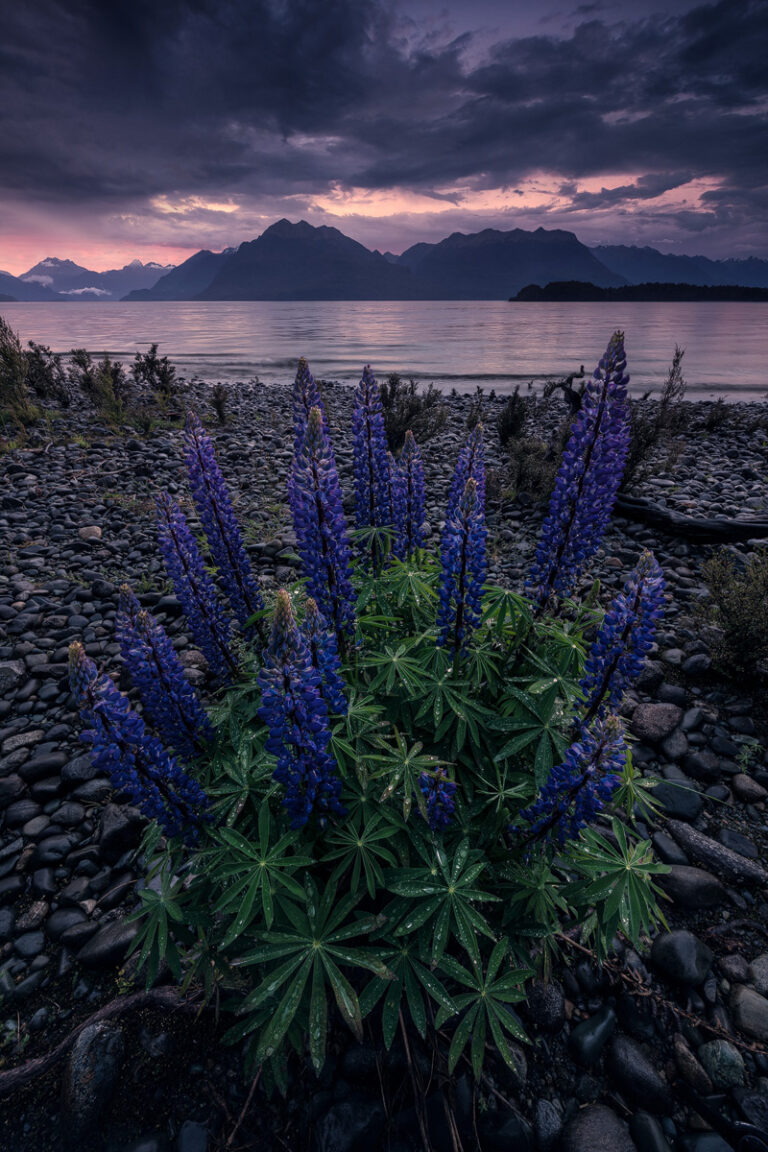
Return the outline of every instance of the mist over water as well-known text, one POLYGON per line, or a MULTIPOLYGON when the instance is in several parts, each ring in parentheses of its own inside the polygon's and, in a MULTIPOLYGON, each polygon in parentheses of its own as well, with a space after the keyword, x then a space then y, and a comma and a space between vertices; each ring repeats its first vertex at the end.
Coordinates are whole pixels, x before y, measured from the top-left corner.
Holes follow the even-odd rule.
POLYGON ((381 377, 393 372, 444 388, 471 392, 477 384, 504 394, 552 376, 562 377, 584 366, 590 374, 615 328, 624 328, 632 390, 635 395, 662 387, 676 342, 687 349, 683 363, 689 398, 762 399, 768 392, 768 305, 755 303, 511 303, 491 301, 363 302, 256 302, 64 303, 1 303, 0 311, 25 342, 31 339, 64 353, 77 346, 128 361, 154 341, 176 363, 182 376, 232 382, 257 378, 266 383, 288 383, 293 377, 298 357, 306 356, 316 377, 356 383, 365 362, 381 377))

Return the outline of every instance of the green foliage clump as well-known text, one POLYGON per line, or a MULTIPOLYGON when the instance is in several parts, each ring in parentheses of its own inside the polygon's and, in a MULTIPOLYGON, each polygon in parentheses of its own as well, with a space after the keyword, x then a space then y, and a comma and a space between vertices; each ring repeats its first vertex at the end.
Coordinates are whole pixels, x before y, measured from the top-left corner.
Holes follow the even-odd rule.
POLYGON ((228 395, 227 390, 221 383, 217 383, 212 390, 211 399, 212 405, 216 414, 219 425, 222 426, 226 425, 228 417, 227 408, 228 395))
POLYGON ((131 388, 122 363, 113 360, 106 354, 96 363, 87 349, 72 349, 70 354, 69 381, 73 387, 79 388, 89 402, 112 424, 118 424, 124 421, 131 388))
POLYGON ((20 425, 27 425, 39 417, 39 413, 32 403, 27 380, 27 359, 18 336, 4 318, 0 316, 0 412, 6 418, 20 425))
POLYGON ((447 420, 447 412, 439 392, 431 382, 424 391, 420 392, 413 378, 406 383, 397 373, 390 375, 380 390, 387 439, 390 450, 395 453, 402 448, 407 430, 411 431, 418 442, 423 444, 444 428, 447 420))
POLYGON ((703 571, 711 599, 712 618, 716 628, 713 649, 715 661, 724 673, 736 679, 747 674, 765 676, 768 672, 768 549, 762 548, 747 558, 743 569, 738 568, 732 556, 724 549, 706 562, 703 571))
POLYGON ((524 398, 519 395, 519 386, 516 386, 512 394, 505 403, 497 419, 497 429, 502 447, 506 447, 511 440, 519 438, 522 434, 527 416, 527 406, 524 398))
POLYGON ((137 352, 131 369, 134 384, 138 390, 149 393, 164 407, 177 397, 179 384, 175 367, 167 356, 158 357, 158 343, 153 343, 146 353, 137 352))
POLYGON ((40 399, 54 401, 64 407, 70 407, 71 395, 68 376, 60 353, 53 353, 50 347, 29 340, 28 349, 25 353, 26 362, 27 384, 33 394, 40 399))

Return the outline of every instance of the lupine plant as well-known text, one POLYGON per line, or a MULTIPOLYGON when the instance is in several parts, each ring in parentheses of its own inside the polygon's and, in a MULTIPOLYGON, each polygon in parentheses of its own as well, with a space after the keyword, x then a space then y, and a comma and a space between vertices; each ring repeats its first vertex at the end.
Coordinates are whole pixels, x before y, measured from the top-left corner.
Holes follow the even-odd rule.
POLYGON ((302 573, 294 587, 260 591, 243 558, 206 434, 191 420, 186 442, 191 494, 211 546, 207 562, 178 503, 159 496, 159 545, 193 635, 209 663, 216 698, 205 707, 187 688, 167 635, 125 590, 117 620, 123 659, 143 703, 146 722, 76 645, 72 681, 101 764, 152 820, 143 843, 153 881, 144 891, 136 948, 151 984, 165 959, 186 983, 198 982, 232 1014, 227 1039, 244 1043, 249 1064, 263 1069, 264 1082, 285 1087, 289 1058, 306 1059, 321 1072, 329 1034, 342 1024, 360 1039, 366 1019, 386 1045, 417 1032, 451 1074, 465 1058, 479 1079, 487 1060, 515 1063, 513 1042, 527 1039, 515 1007, 533 974, 547 968, 563 930, 580 928, 583 941, 605 956, 618 932, 635 944, 660 916, 655 875, 664 870, 634 824, 635 812, 654 813, 635 768, 617 708, 649 649, 663 602, 663 576, 651 554, 644 554, 607 611, 567 598, 599 544, 621 476, 628 434, 624 342, 617 332, 598 368, 573 429, 525 594, 487 583, 482 428, 472 430, 459 454, 437 552, 424 548, 424 475, 419 449, 409 434, 398 461, 387 455, 376 379, 366 367, 353 403, 354 496, 360 553, 354 562, 330 434, 308 366, 301 361, 294 391, 294 461, 288 483, 302 573), (266 599, 263 637, 243 613, 266 599), (227 510, 212 529, 212 504, 227 510))

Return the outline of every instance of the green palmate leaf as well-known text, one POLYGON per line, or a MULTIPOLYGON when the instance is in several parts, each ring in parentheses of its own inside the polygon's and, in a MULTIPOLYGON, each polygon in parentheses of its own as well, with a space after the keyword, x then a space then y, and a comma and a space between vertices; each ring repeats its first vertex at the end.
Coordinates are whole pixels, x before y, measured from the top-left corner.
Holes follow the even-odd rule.
MULTIPOLYGON (((470 1042, 470 1058, 475 1077, 479 1079, 482 1071, 487 1033, 489 1027, 500 1054, 507 1064, 517 1070, 517 1065, 511 1040, 527 1042, 527 1037, 517 1015, 507 1006, 525 999, 523 984, 533 973, 528 969, 511 969, 504 963, 509 949, 507 940, 503 939, 497 942, 488 961, 485 974, 479 966, 466 969, 450 956, 444 956, 440 968, 452 979, 469 991, 459 993, 453 998, 461 1014, 452 1037, 449 1050, 449 1072, 453 1072, 463 1051, 470 1042)), ((441 1007, 435 1022, 440 1029, 450 1017, 441 1007)))
POLYGON ((323 858, 329 861, 339 860, 331 878, 337 882, 347 870, 351 869, 350 884, 353 892, 357 892, 363 874, 369 896, 373 898, 377 890, 384 886, 384 873, 381 865, 395 866, 397 859, 386 843, 391 840, 395 829, 391 820, 386 817, 385 809, 364 814, 359 808, 345 825, 335 831, 328 841, 330 849, 323 858))
POLYGON ((422 988, 430 1000, 449 1017, 455 1014, 458 1009, 439 977, 430 969, 412 937, 399 942, 397 948, 386 948, 381 955, 393 977, 389 982, 376 977, 367 985, 360 997, 361 1012, 363 1017, 369 1016, 383 995, 382 1016, 382 1029, 386 1047, 390 1047, 396 1031, 399 1013, 404 1007, 422 1036, 426 1034, 427 1014, 427 1003, 422 992, 422 988))

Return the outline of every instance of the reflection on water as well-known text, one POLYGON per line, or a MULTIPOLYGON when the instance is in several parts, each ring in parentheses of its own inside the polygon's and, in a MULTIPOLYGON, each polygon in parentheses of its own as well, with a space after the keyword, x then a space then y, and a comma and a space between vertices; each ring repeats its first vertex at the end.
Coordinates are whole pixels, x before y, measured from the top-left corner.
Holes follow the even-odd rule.
POLYGON ((633 393, 661 387, 676 343, 687 349, 683 364, 690 396, 726 395, 730 398, 762 398, 768 390, 768 305, 754 303, 530 303, 431 301, 419 302, 214 302, 1 304, 0 311, 25 340, 34 339, 62 352, 78 346, 128 359, 155 340, 178 365, 182 375, 229 381, 258 378, 271 383, 291 380, 298 357, 304 354, 317 378, 356 381, 365 362, 381 377, 393 371, 464 391, 479 383, 505 393, 533 379, 570 373, 583 364, 591 372, 615 328, 625 329, 633 393))

